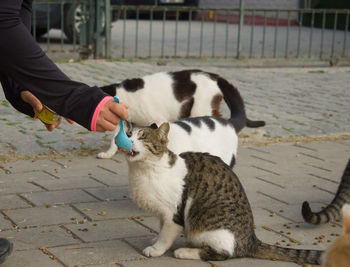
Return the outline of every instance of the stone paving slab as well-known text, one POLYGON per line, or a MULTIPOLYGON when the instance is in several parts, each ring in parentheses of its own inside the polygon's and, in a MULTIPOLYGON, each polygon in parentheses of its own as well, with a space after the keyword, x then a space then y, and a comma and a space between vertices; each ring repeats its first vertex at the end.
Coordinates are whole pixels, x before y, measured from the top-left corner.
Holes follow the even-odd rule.
POLYGON ((58 261, 50 259, 47 255, 43 254, 40 250, 29 250, 27 251, 14 251, 11 257, 8 258, 6 262, 1 266, 17 266, 36 267, 40 266, 51 267, 60 267, 62 266, 58 261))
POLYGON ((22 197, 29 201, 32 205, 39 206, 65 204, 77 203, 92 202, 96 201, 96 198, 87 193, 80 189, 72 189, 72 190, 39 192, 21 194, 21 198, 22 197))
POLYGON ((16 243, 16 250, 20 251, 27 250, 38 250, 42 247, 53 247, 69 245, 79 245, 80 241, 76 239, 65 229, 57 225, 52 225, 54 226, 33 227, 25 229, 21 228, 20 230, 16 231, 11 231, 11 236, 7 236, 10 240, 14 240, 16 243))
MULTIPOLYGON (((251 259, 235 259, 224 262, 179 261, 173 258, 173 250, 186 244, 184 238, 179 237, 171 249, 162 257, 149 259, 142 255, 142 250, 153 242, 159 230, 159 223, 157 219, 142 211, 130 200, 127 184, 127 164, 120 153, 109 160, 101 160, 91 156, 81 156, 63 159, 21 160, 15 162, 1 163, 0 180, 5 181, 7 190, 0 194, 0 236, 10 238, 15 243, 15 252, 3 266, 8 267, 29 266, 176 266, 180 264, 187 266, 209 266, 214 263, 218 266, 296 266, 295 264, 251 259), (24 190, 23 185, 30 186, 24 190), (26 259, 30 254, 30 262, 26 259)), ((333 199, 341 174, 350 155, 350 141, 323 141, 303 143, 282 143, 264 146, 239 148, 237 164, 234 169, 245 188, 253 210, 257 236, 265 242, 293 248, 324 249, 342 233, 341 222, 334 222, 317 227, 303 223, 300 211, 302 202, 306 200, 311 202, 312 209, 316 211, 333 199), (324 242, 318 243, 315 238, 325 234, 324 242)))
POLYGON ((96 221, 109 219, 124 218, 144 216, 148 214, 139 209, 137 205, 130 200, 119 200, 117 201, 113 201, 93 203, 86 203, 74 204, 74 207, 87 217, 91 219, 96 221))
POLYGON ((50 248, 49 251, 59 259, 63 261, 67 266, 76 266, 77 262, 80 266, 89 265, 94 266, 100 264, 112 264, 132 260, 145 260, 145 257, 141 255, 133 249, 130 245, 125 242, 121 240, 115 240, 113 241, 108 241, 95 243, 83 244, 79 246, 70 246, 64 247, 50 248))

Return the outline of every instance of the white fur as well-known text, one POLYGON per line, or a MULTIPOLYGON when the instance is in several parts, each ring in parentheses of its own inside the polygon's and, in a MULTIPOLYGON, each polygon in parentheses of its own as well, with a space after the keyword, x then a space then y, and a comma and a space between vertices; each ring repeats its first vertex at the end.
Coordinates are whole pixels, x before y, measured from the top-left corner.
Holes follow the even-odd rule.
POLYGON ((158 164, 163 165, 168 164, 168 156, 164 155, 157 163, 157 165, 153 164, 150 167, 148 159, 144 163, 136 162, 138 163, 129 162, 129 179, 131 195, 134 200, 140 207, 149 211, 157 215, 161 215, 166 218, 171 217, 176 211, 178 203, 180 203, 184 184, 184 180, 187 170, 183 160, 178 159, 172 168, 158 166, 158 164))
POLYGON ((212 111, 211 102, 214 96, 218 94, 222 95, 221 91, 217 84, 217 82, 209 78, 206 74, 200 73, 194 73, 191 75, 191 79, 196 85, 196 90, 194 96, 195 101, 192 109, 190 117, 195 117, 207 115, 212 115, 212 111), (201 88, 206 90, 200 90, 201 88))
MULTIPOLYGON (((219 229, 212 231, 206 231, 198 233, 193 233, 188 222, 189 212, 192 205, 193 200, 190 196, 186 202, 184 212, 185 228, 185 232, 188 239, 191 243, 197 247, 201 247, 207 245, 214 249, 217 253, 228 252, 232 257, 234 250, 235 240, 234 235, 231 231, 224 229, 219 229)), ((179 258, 189 258, 193 256, 193 259, 196 259, 196 251, 181 251, 181 257, 179 252, 178 254, 179 258)))
POLYGON ((175 99, 172 87, 173 79, 167 72, 161 72, 142 77, 144 84, 144 88, 141 89, 134 92, 129 92, 122 88, 118 88, 117 95, 122 103, 127 104, 129 107, 128 111, 129 115, 128 120, 142 126, 148 125, 154 122, 157 123, 176 120, 178 118, 182 104, 175 99))
POLYGON ((184 183, 184 178, 187 173, 186 165, 182 158, 178 158, 173 166, 169 166, 169 159, 168 154, 164 154, 161 158, 157 158, 144 148, 142 143, 133 135, 131 139, 133 143, 133 150, 140 152, 135 157, 128 157, 129 171, 129 180, 131 195, 132 199, 142 208, 156 215, 161 221, 161 231, 155 244, 144 249, 143 253, 149 257, 161 256, 172 244, 183 228, 173 222, 173 216, 177 211, 177 207, 181 202, 184 183))
POLYGON ((200 258, 200 253, 201 249, 195 248, 179 248, 174 251, 174 255, 176 258, 183 259, 190 259, 199 260, 200 258))
MULTIPOLYGON (((134 92, 129 92, 122 88, 117 88, 117 94, 121 102, 129 106, 128 113, 129 113, 128 120, 141 126, 147 126, 153 123, 157 123, 159 125, 163 122, 178 121, 182 105, 186 100, 180 103, 175 98, 172 85, 173 83, 173 78, 168 72, 161 72, 142 77, 145 87, 134 92)), ((212 114, 211 102, 214 96, 218 94, 222 95, 222 93, 216 82, 211 79, 204 73, 191 73, 191 79, 196 85, 196 90, 194 96, 195 100, 191 112, 190 117, 207 116, 211 116, 212 114)), ((114 132, 109 149, 105 152, 100 152, 96 157, 103 158, 111 158, 118 150, 114 142, 114 138, 119 131, 119 126, 117 126, 114 132)))
POLYGON ((342 208, 342 211, 343 217, 348 216, 350 216, 350 204, 344 204, 342 208))
POLYGON ((232 256, 234 252, 235 244, 235 238, 233 233, 226 229, 217 229, 217 230, 201 232, 199 233, 189 234, 187 237, 191 243, 197 247, 201 247, 205 245, 209 246, 217 252, 221 254, 227 252, 228 252, 232 258, 232 256))

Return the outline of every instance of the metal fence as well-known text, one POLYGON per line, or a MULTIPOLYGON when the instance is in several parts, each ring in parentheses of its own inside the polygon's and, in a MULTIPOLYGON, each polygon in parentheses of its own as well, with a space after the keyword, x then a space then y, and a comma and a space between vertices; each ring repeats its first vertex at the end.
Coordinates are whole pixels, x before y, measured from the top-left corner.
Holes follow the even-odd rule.
POLYGON ((78 51, 84 56, 93 53, 94 57, 119 58, 182 57, 261 58, 309 58, 318 59, 345 58, 350 56, 350 47, 349 43, 350 35, 349 28, 350 10, 342 9, 292 9, 288 10, 274 9, 245 9, 242 0, 240 8, 232 9, 203 9, 191 7, 139 6, 130 6, 110 5, 109 0, 36 0, 34 5, 33 22, 34 36, 38 33, 37 21, 41 23, 35 12, 35 5, 46 3, 47 14, 46 29, 50 31, 38 41, 45 41, 42 45, 47 52, 62 52, 69 55, 78 51), (50 12, 54 7, 58 10, 54 16, 50 12), (112 18, 118 18, 115 22, 112 18), (54 32, 55 27, 59 29, 54 32))
POLYGON ((32 33, 39 43, 45 52, 50 53, 50 55, 57 59, 77 57, 82 58, 87 58, 92 53, 95 58, 99 58, 108 56, 106 46, 103 47, 103 43, 110 42, 108 38, 110 31, 109 27, 111 23, 110 13, 110 2, 102 0, 33 0, 32 27, 32 33))
POLYGON ((210 9, 178 8, 122 6, 122 7, 113 6, 113 9, 118 9, 120 14, 120 20, 113 25, 112 38, 112 48, 111 53, 112 57, 192 57, 279 58, 317 58, 322 59, 338 57, 350 57, 349 37, 349 10, 321 10, 317 9, 287 10, 255 9, 210 9), (315 25, 315 18, 321 16, 321 25, 315 25), (181 19, 181 14, 187 14, 188 20, 181 19), (158 19, 154 20, 154 14, 158 14, 158 19), (339 24, 340 15, 344 22, 339 24))

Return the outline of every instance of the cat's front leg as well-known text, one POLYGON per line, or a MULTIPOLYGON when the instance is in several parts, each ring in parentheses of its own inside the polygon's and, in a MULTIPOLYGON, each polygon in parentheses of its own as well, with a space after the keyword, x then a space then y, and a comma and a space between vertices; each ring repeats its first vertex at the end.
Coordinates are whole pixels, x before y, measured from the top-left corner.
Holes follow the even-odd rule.
POLYGON ((115 138, 118 133, 120 129, 120 125, 118 124, 115 129, 113 133, 113 137, 112 137, 109 149, 107 151, 98 153, 97 157, 103 159, 107 159, 113 157, 116 152, 118 151, 118 147, 115 143, 115 138))
POLYGON ((182 232, 183 227, 177 224, 176 224, 171 220, 163 220, 163 225, 160 232, 157 240, 155 244, 151 246, 147 247, 143 250, 144 255, 148 257, 155 257, 163 255, 171 246, 175 240, 178 235, 182 232))

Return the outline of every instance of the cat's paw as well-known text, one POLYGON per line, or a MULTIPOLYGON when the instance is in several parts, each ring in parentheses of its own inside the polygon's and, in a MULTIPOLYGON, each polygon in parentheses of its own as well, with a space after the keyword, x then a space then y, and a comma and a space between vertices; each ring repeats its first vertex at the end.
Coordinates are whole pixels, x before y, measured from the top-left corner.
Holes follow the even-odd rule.
POLYGON ((157 248, 153 246, 148 246, 150 247, 146 247, 143 251, 143 254, 148 257, 157 257, 163 255, 165 251, 162 249, 157 248))
POLYGON ((97 154, 97 158, 103 159, 107 159, 111 158, 114 154, 106 152, 101 152, 97 154))

